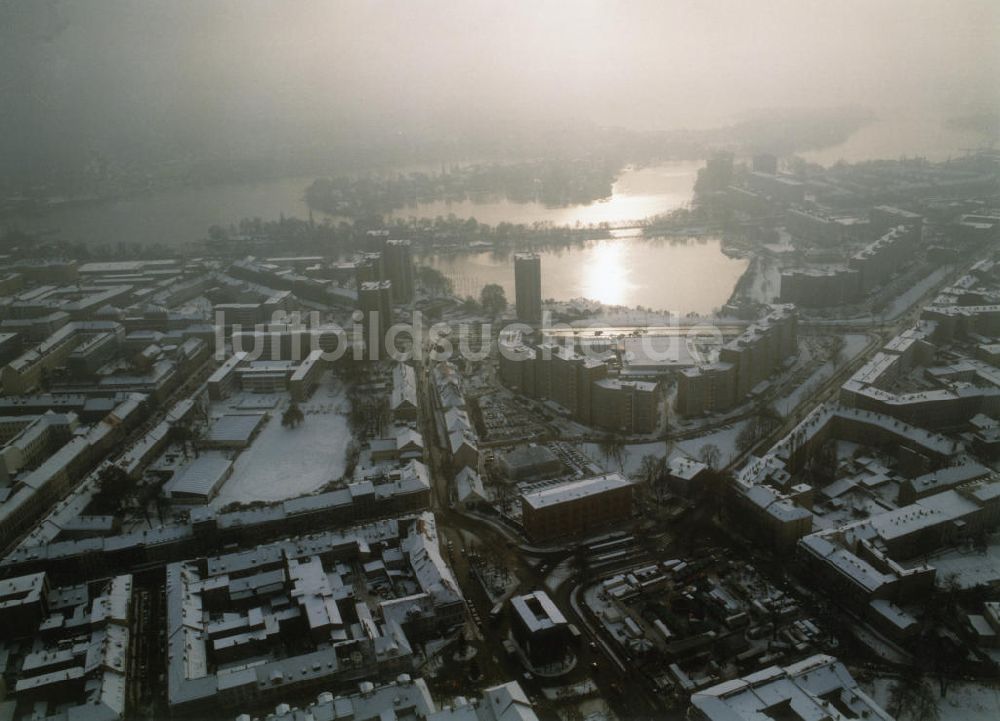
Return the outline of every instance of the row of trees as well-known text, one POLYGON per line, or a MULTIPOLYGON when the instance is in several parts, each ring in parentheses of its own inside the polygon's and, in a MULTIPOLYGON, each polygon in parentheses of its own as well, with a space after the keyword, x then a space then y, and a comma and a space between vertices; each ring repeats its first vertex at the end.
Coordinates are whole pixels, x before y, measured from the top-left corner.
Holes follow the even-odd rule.
POLYGON ((736 449, 742 453, 749 450, 779 427, 782 421, 782 416, 774 406, 769 404, 760 404, 754 410, 750 418, 738 434, 736 440, 736 449))
POLYGON ((445 172, 436 173, 416 172, 395 174, 390 176, 350 176, 317 179, 305 190, 305 199, 310 208, 337 216, 362 217, 387 214, 407 206, 438 201, 459 202, 469 199, 503 198, 516 202, 540 202, 548 206, 563 206, 573 204, 586 204, 611 195, 612 185, 623 163, 601 158, 585 158, 577 159, 554 158, 518 162, 469 165, 445 172))
MULTIPOLYGON (((607 230, 599 225, 591 227, 571 227, 542 222, 527 224, 503 222, 493 225, 478 222, 475 218, 462 218, 451 214, 432 218, 414 218, 385 220, 380 216, 334 222, 328 219, 318 222, 291 217, 282 217, 277 220, 246 218, 227 226, 213 225, 207 231, 207 241, 215 253, 265 253, 273 251, 349 255, 353 252, 372 249, 370 230, 388 230, 393 236, 410 238, 416 250, 446 247, 464 251, 474 242, 490 243, 495 252, 512 252, 525 247, 558 249, 573 247, 586 240, 607 237, 607 230)), ((165 251, 162 258, 173 254, 165 251)))

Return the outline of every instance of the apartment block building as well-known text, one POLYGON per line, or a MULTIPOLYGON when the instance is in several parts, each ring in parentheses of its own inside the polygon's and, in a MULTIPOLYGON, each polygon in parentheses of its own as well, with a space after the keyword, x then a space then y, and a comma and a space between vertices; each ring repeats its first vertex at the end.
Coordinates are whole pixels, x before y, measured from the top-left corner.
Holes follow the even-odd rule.
POLYGON ((536 254, 521 253, 514 256, 516 310, 518 319, 523 322, 536 324, 541 322, 542 309, 541 282, 541 264, 540 257, 536 254))
POLYGON ((770 312, 721 348, 718 363, 698 368, 686 369, 679 373, 676 409, 683 415, 695 415, 708 412, 724 411, 739 403, 778 370, 785 360, 797 352, 797 315, 794 305, 772 305, 770 312))
POLYGON ((609 473, 603 475, 550 486, 521 494, 522 525, 528 537, 537 542, 592 533, 610 524, 626 522, 631 516, 632 504, 632 485, 620 473, 609 473))
POLYGON ((583 424, 631 434, 653 432, 660 426, 660 403, 659 384, 651 382, 630 381, 609 377, 609 366, 604 360, 579 353, 572 348, 546 343, 535 347, 514 341, 500 353, 499 378, 504 385, 532 398, 551 400, 569 412, 573 419, 583 424))

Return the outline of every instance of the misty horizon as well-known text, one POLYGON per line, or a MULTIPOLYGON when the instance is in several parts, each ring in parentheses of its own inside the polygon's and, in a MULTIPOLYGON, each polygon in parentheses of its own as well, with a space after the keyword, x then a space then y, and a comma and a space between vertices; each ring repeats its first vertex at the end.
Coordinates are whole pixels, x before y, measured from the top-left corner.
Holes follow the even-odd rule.
POLYGON ((0 161, 6 177, 44 178, 48 169, 78 171, 90 164, 157 164, 195 156, 268 158, 330 154, 331 163, 381 151, 419 158, 421 148, 450 159, 508 153, 523 154, 563 143, 573 152, 592 145, 594 134, 618 127, 628 132, 701 130, 726 127, 778 111, 807 114, 847 108, 876 117, 927 115, 941 121, 981 116, 993 129, 1000 100, 1000 48, 995 41, 1000 12, 995 2, 927 2, 769 3, 765 8, 739 3, 643 3, 621 6, 602 3, 515 5, 478 2, 450 4, 211 2, 133 3, 102 1, 77 5, 55 2, 3 3, 0 41, 0 161))

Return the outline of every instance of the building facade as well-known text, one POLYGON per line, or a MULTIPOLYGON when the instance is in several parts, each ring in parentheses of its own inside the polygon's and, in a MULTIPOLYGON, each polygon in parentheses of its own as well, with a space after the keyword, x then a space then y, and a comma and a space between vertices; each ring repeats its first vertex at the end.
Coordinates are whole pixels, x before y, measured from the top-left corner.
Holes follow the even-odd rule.
POLYGON ((537 324, 541 322, 542 312, 541 277, 541 264, 540 257, 536 254, 516 254, 514 258, 515 284, 515 295, 517 318, 524 323, 537 324))
POLYGON ((392 322, 393 287, 391 281, 368 281, 361 283, 359 291, 359 303, 362 314, 363 332, 366 354, 369 359, 384 359, 389 357, 386 333, 392 322))
POLYGON ((617 472, 552 486, 521 494, 522 520, 525 532, 533 541, 545 541, 557 538, 577 536, 593 532, 610 524, 625 522, 631 517, 632 503, 632 485, 617 472))

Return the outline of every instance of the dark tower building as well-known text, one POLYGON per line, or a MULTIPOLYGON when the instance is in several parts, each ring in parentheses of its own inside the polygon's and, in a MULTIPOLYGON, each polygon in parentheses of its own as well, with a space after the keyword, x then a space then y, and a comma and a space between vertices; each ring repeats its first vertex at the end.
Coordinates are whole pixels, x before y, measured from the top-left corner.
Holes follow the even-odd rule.
POLYGON ((699 171, 696 183, 696 192, 711 192, 725 190, 732 182, 734 154, 730 152, 719 151, 713 154, 706 162, 706 166, 699 171))
POLYGON ((409 240, 390 239, 386 243, 384 251, 385 278, 392 282, 393 290, 393 301, 398 304, 408 303, 413 299, 414 277, 414 271, 409 240))
POLYGON ((388 281, 371 281, 361 283, 359 290, 359 305, 363 315, 363 327, 366 355, 369 359, 385 359, 389 357, 385 340, 386 332, 392 323, 392 283, 388 281))
POLYGON ((362 254, 356 265, 356 281, 359 292, 363 283, 383 281, 387 279, 385 271, 385 264, 382 252, 367 252, 362 254))
POLYGON ((525 323, 537 324, 541 322, 542 311, 541 294, 541 278, 540 257, 536 254, 516 254, 514 258, 516 309, 518 319, 525 323))
POLYGON ((772 175, 776 175, 778 170, 778 161, 775 155, 767 153, 761 153, 752 157, 752 171, 772 175))

